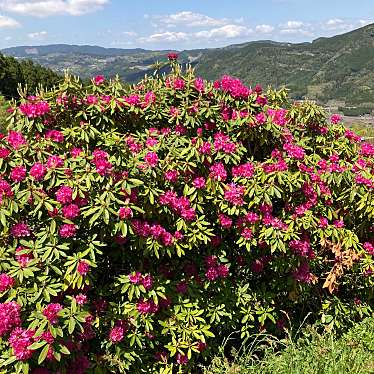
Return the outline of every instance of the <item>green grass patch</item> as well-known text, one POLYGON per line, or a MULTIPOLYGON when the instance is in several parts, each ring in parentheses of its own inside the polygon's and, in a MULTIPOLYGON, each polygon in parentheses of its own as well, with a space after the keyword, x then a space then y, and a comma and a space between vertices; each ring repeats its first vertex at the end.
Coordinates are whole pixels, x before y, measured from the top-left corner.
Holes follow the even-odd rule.
POLYGON ((234 352, 231 362, 222 356, 216 357, 209 368, 204 370, 204 374, 279 374, 374 374, 374 318, 368 318, 357 324, 343 336, 338 337, 331 333, 319 334, 314 328, 310 328, 303 332, 303 336, 295 342, 290 338, 291 334, 284 340, 279 340, 266 335, 259 335, 255 337, 251 345, 247 346, 239 352, 234 352))

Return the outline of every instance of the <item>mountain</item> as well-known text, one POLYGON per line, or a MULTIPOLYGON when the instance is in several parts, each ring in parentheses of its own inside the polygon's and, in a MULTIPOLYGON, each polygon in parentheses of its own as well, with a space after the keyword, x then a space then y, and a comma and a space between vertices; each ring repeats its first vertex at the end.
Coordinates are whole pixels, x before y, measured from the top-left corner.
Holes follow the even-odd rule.
MULTIPOLYGON (((312 42, 298 43, 282 43, 270 41, 258 41, 228 46, 223 48, 188 50, 180 52, 180 61, 192 63, 198 74, 208 79, 217 79, 226 73, 240 78, 250 85, 259 84, 276 87, 285 86, 289 88, 292 97, 315 99, 323 103, 333 101, 341 105, 354 106, 373 106, 374 98, 374 23, 348 33, 328 38, 319 38, 312 42)), ((165 61, 168 51, 155 51, 140 49, 121 49, 92 46, 75 46, 63 45, 27 46, 4 49, 2 52, 20 59, 29 59, 58 72, 68 69, 73 73, 85 78, 100 74, 112 76, 118 73, 122 79, 133 83, 146 74, 152 74, 155 61, 165 61)))

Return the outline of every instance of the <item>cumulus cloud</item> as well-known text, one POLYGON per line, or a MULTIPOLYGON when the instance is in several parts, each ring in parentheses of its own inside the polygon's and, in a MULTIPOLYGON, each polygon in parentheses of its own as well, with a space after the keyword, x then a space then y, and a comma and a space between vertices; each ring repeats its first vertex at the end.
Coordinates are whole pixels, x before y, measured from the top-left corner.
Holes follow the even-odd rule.
POLYGON ((21 26, 19 22, 12 18, 5 16, 0 15, 0 29, 3 28, 16 28, 21 26))
POLYGON ((165 32, 163 33, 156 33, 149 36, 140 38, 138 42, 145 43, 152 43, 157 42, 155 43, 162 42, 173 42, 186 41, 188 38, 188 34, 183 32, 165 32))
POLYGON ((254 31, 247 27, 233 24, 229 24, 221 27, 208 30, 200 31, 194 34, 195 37, 200 38, 211 39, 215 40, 226 39, 230 39, 237 38, 250 35, 254 31))
MULTIPOLYGON (((168 27, 184 26, 185 27, 215 27, 224 25, 228 23, 228 20, 224 19, 218 19, 202 14, 189 11, 182 11, 178 13, 161 16, 159 15, 151 16, 156 25, 164 25, 168 27)), ((150 15, 145 15, 145 18, 150 18, 150 15)))
POLYGON ((45 31, 42 31, 38 32, 30 33, 26 36, 28 36, 28 38, 33 39, 42 39, 44 38, 49 34, 45 31))
POLYGON ((7 12, 30 16, 41 17, 46 17, 56 15, 70 15, 77 16, 96 11, 103 8, 107 4, 109 3, 109 0, 25 0, 0 0, 0 9, 7 12))
POLYGON ((261 24, 263 25, 257 25, 255 29, 256 32, 259 33, 264 34, 268 34, 273 32, 275 28, 273 26, 265 24, 261 24))

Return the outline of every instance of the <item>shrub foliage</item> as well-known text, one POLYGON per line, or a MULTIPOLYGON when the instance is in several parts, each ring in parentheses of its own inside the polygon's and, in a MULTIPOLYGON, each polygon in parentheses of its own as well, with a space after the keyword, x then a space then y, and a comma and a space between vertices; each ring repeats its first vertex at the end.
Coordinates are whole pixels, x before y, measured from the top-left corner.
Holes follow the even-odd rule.
POLYGON ((339 124, 339 116, 327 121, 320 107, 308 103, 291 105, 284 91, 262 91, 261 87, 247 88, 238 80, 228 77, 213 83, 195 77, 191 69, 182 72, 174 57, 169 55, 173 69, 171 75, 148 77, 135 86, 125 88, 118 79, 108 82, 99 75, 87 87, 69 76, 56 90, 23 99, 10 115, 7 132, 0 141, 0 256, 0 364, 4 373, 162 372, 189 371, 218 347, 224 338, 233 333, 239 340, 261 330, 279 334, 286 325, 285 311, 293 322, 302 319, 310 312, 314 320, 332 327, 370 313, 373 261, 373 165, 374 146, 361 142, 359 137, 339 124))

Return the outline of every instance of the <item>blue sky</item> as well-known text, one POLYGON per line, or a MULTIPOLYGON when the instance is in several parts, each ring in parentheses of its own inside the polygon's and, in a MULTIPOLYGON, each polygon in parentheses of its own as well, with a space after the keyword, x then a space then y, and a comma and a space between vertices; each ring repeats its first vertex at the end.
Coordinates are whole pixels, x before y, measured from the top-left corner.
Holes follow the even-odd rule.
POLYGON ((374 21, 374 0, 221 0, 47 0, 0 0, 0 48, 19 45, 34 45, 60 43, 101 45, 107 47, 129 48, 140 47, 150 49, 184 49, 214 47, 253 40, 268 39, 293 42, 309 41, 321 36, 330 36, 349 31, 374 21))

